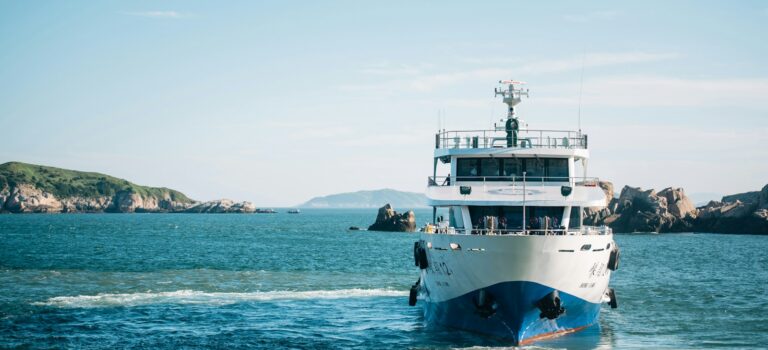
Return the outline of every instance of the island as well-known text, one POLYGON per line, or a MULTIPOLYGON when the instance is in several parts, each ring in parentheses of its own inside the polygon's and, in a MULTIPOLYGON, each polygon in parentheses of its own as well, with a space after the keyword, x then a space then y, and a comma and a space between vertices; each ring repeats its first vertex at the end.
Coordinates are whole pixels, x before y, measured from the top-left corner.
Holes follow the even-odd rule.
POLYGON ((132 183, 126 180, 95 172, 86 172, 17 162, 0 163, 0 213, 139 213, 143 212, 164 213, 255 213, 256 207, 251 202, 237 202, 228 199, 224 199, 202 202, 191 199, 183 193, 172 189, 143 186, 132 183))
POLYGON ((297 206, 303 208, 379 208, 384 203, 388 203, 395 207, 408 208, 426 208, 427 199, 423 193, 419 193, 400 191, 392 189, 380 189, 378 190, 372 190, 342 193, 335 194, 313 198, 306 202, 297 206))

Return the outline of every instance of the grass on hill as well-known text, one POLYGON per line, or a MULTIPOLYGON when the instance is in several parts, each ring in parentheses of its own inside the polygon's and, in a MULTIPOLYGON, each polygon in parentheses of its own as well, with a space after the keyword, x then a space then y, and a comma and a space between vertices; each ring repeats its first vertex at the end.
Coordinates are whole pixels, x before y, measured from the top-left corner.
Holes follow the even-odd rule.
POLYGON ((0 163, 0 190, 6 187, 13 187, 19 184, 29 184, 54 195, 59 198, 76 197, 89 197, 112 196, 121 191, 137 193, 144 197, 153 196, 163 198, 166 192, 173 201, 187 203, 194 202, 181 192, 166 188, 156 188, 137 185, 125 180, 94 172, 84 172, 16 162, 0 163))

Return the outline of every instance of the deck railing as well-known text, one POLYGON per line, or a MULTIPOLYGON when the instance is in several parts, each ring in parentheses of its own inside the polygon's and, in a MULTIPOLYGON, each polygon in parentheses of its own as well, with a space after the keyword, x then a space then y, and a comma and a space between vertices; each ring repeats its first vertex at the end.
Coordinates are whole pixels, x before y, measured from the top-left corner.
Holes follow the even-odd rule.
POLYGON ((597 186, 599 182, 599 178, 595 177, 570 177, 548 176, 520 176, 513 175, 509 176, 456 176, 452 177, 444 176, 428 176, 428 187, 439 186, 458 186, 460 182, 464 183, 468 182, 481 183, 485 186, 488 183, 498 184, 500 182, 510 182, 512 186, 525 182, 526 185, 544 185, 550 183, 558 184, 563 183, 572 183, 578 186, 582 186, 593 187, 597 186))
MULTIPOLYGON (((503 130, 459 130, 455 131, 442 131, 436 134, 436 149, 460 149, 483 148, 508 148, 507 133, 503 130)), ((553 148, 576 149, 587 149, 587 135, 578 131, 556 130, 536 130, 526 129, 518 131, 517 140, 517 146, 511 147, 526 148, 553 148)))
POLYGON ((612 233, 612 229, 606 226, 583 226, 579 228, 565 229, 561 228, 539 229, 530 229, 522 230, 521 228, 513 229, 481 229, 477 228, 469 229, 446 227, 432 226, 433 232, 426 231, 427 233, 436 234, 467 235, 499 235, 522 236, 554 236, 577 235, 604 235, 612 233))

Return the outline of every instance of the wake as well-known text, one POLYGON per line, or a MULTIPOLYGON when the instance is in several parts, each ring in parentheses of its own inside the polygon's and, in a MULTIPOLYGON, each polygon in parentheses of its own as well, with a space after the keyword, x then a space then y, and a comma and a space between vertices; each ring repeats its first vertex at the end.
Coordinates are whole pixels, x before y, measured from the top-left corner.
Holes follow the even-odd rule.
POLYGON ((380 297, 398 297, 407 296, 408 292, 388 289, 344 289, 342 290, 288 291, 246 292, 242 293, 232 292, 208 292, 189 290, 182 290, 166 292, 120 293, 102 293, 95 295, 61 296, 50 298, 43 302, 34 302, 33 305, 66 308, 86 308, 123 306, 128 307, 155 304, 197 304, 224 305, 245 302, 266 302, 284 300, 305 300, 380 297))

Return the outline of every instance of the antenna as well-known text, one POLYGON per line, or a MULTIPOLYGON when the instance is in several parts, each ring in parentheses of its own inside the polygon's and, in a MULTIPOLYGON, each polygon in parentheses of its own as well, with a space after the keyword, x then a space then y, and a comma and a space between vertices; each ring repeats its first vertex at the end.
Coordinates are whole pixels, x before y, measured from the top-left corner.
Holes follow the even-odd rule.
POLYGON ((582 101, 583 89, 584 69, 585 67, 586 49, 583 54, 582 61, 581 71, 580 82, 579 96, 578 103, 578 109, 577 116, 578 130, 580 134, 581 132, 581 107, 582 101))
POLYGON ((529 89, 516 88, 515 85, 523 85, 527 83, 521 81, 507 80, 500 80, 498 84, 507 85, 507 87, 498 88, 494 89, 495 96, 501 95, 503 99, 503 102, 507 104, 509 108, 508 111, 508 119, 514 118, 514 107, 521 102, 523 96, 528 97, 529 95, 529 89))

